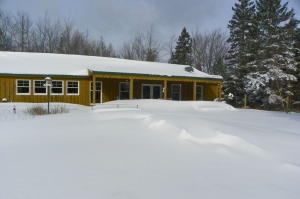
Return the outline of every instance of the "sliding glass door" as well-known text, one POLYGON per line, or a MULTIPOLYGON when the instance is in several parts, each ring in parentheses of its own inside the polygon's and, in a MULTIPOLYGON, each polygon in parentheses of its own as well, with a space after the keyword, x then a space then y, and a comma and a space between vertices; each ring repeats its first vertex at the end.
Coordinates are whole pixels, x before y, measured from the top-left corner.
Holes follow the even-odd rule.
POLYGON ((161 98, 162 92, 162 87, 161 85, 153 84, 143 84, 142 87, 142 99, 157 99, 161 98))

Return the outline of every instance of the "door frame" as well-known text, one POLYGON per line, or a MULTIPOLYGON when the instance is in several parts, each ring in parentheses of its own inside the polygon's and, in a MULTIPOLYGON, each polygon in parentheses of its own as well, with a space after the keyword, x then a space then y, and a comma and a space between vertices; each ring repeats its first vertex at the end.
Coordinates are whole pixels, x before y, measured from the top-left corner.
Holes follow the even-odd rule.
POLYGON ((202 101, 203 99, 203 85, 196 85, 196 101, 202 101), (201 87, 201 93, 197 93, 197 88, 200 87, 201 87), (201 96, 201 97, 199 100, 197 97, 198 94, 202 95, 201 96))
MULTIPOLYGON (((95 104, 99 104, 102 103, 102 85, 102 81, 95 81, 95 83, 100 82, 101 84, 101 89, 100 87, 101 90, 95 90, 95 95, 98 91, 99 92, 101 97, 100 98, 100 103, 95 102, 97 103, 95 104)), ((93 101, 91 93, 92 92, 94 91, 91 89, 91 87, 93 83, 93 81, 90 81, 89 90, 91 91, 89 92, 90 94, 89 93, 90 104, 94 103, 91 101, 93 101)))

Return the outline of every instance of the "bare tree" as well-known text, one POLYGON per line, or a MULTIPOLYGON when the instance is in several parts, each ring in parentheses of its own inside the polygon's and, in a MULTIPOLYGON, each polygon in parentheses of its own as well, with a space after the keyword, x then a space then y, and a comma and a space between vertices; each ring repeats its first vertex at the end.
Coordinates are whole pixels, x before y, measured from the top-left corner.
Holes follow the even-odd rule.
MULTIPOLYGON (((100 40, 90 40, 88 30, 83 32, 75 28, 75 22, 69 19, 65 19, 63 25, 59 20, 54 22, 49 18, 47 13, 34 24, 27 13, 19 11, 15 17, 0 10, 0 50, 8 50, 13 51, 53 53, 88 55, 110 57, 116 57, 116 53, 111 43, 107 45, 101 35, 100 40)), ((134 46, 137 53, 139 51, 140 43, 144 41, 143 38, 139 40, 135 40, 134 46)), ((140 56, 144 55, 140 53, 140 56)))
POLYGON ((90 52, 89 54, 94 56, 111 57, 116 57, 116 54, 112 44, 110 43, 108 46, 104 40, 105 39, 101 36, 99 40, 90 40, 88 44, 89 50, 90 48, 90 52))
POLYGON ((135 60, 145 60, 146 58, 146 52, 145 39, 144 34, 143 34, 139 32, 134 36, 134 37, 132 41, 133 48, 135 55, 135 60))
POLYGON ((48 28, 49 30, 50 26, 50 22, 51 23, 48 17, 46 12, 45 15, 43 19, 39 18, 38 22, 36 24, 34 29, 32 33, 33 37, 32 37, 34 48, 36 52, 47 52, 46 47, 47 38, 46 33, 48 28))
POLYGON ((145 42, 146 52, 146 61, 160 62, 160 54, 162 50, 163 46, 162 46, 160 41, 157 39, 156 35, 156 31, 154 25, 152 24, 146 34, 145 42))
POLYGON ((77 30, 72 34, 69 46, 69 54, 81 54, 81 55, 86 53, 86 50, 88 41, 88 33, 83 33, 78 30, 77 30))
POLYGON ((97 48, 98 56, 105 56, 106 54, 106 50, 107 48, 104 40, 102 36, 101 35, 100 40, 97 41, 97 48))
POLYGON ((106 50, 106 55, 105 53, 104 57, 117 57, 116 52, 114 49, 113 45, 110 43, 109 44, 106 50))
POLYGON ((121 58, 126 59, 134 60, 135 58, 135 53, 133 48, 132 43, 131 41, 126 41, 128 42, 124 42, 122 46, 121 46, 119 50, 119 54, 121 58))
POLYGON ((34 51, 37 52, 51 53, 56 52, 58 51, 59 41, 60 36, 62 31, 61 29, 62 29, 59 21, 53 23, 50 18, 49 18, 47 13, 45 13, 44 18, 39 18, 39 19, 35 25, 35 27, 32 31, 32 42, 34 47, 34 51))
POLYGON ((164 43, 163 48, 163 49, 165 53, 165 57, 167 57, 167 59, 165 59, 169 61, 174 51, 176 45, 176 41, 177 41, 176 35, 171 35, 168 41, 164 43))
POLYGON ((17 51, 23 51, 21 52, 28 51, 33 51, 31 43, 31 40, 30 36, 32 24, 33 23, 28 14, 23 11, 19 11, 14 19, 15 19, 14 26, 15 30, 15 35, 14 37, 17 49, 17 51))
POLYGON ((162 48, 162 46, 159 41, 156 37, 156 33, 155 29, 153 25, 151 25, 150 29, 144 34, 139 32, 135 34, 132 38, 125 42, 123 44, 119 50, 120 57, 126 59, 138 60, 145 61, 156 61, 156 62, 160 61, 160 55, 162 48))
POLYGON ((220 29, 216 29, 209 32, 202 33, 197 29, 195 33, 192 34, 192 45, 194 60, 194 67, 202 71, 207 73, 212 74, 214 70, 213 67, 215 66, 219 59, 224 59, 225 56, 229 49, 229 46, 227 42, 228 37, 227 34, 220 29))
POLYGON ((51 23, 49 28, 48 28, 46 33, 47 41, 46 45, 47 49, 47 52, 51 53, 58 52, 60 37, 60 36, 62 33, 62 27, 60 21, 56 21, 55 23, 51 23))
POLYGON ((14 49, 14 43, 15 30, 12 18, 12 15, 3 11, 0 10, 0 50, 9 51, 13 51, 14 49))
POLYGON ((58 53, 65 54, 70 54, 72 53, 71 44, 71 40, 73 32, 74 25, 75 23, 74 21, 70 21, 70 19, 65 19, 64 21, 64 25, 62 33, 60 37, 58 52, 58 53))
POLYGON ((125 41, 119 50, 120 57, 125 59, 136 60, 145 60, 146 58, 146 53, 144 41, 145 41, 144 36, 140 33, 138 32, 135 36, 126 42, 125 41))

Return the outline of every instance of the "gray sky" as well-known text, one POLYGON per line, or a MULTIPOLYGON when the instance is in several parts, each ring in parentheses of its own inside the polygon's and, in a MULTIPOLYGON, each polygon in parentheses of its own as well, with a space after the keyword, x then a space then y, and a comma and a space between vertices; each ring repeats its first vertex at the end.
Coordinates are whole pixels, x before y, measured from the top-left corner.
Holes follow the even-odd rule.
MULTIPOLYGON (((75 27, 83 31, 88 29, 90 34, 93 38, 98 38, 102 35, 105 41, 112 44, 117 47, 132 36, 137 32, 146 32, 150 27, 152 23, 157 31, 158 36, 162 37, 164 41, 168 40, 170 36, 175 34, 177 38, 185 26, 190 34, 198 28, 201 32, 207 30, 221 28, 226 32, 228 22, 232 17, 233 13, 231 9, 238 0, 0 0, 0 9, 16 14, 19 11, 24 11, 29 14, 32 20, 36 21, 39 17, 43 17, 46 11, 52 20, 59 19, 62 21, 66 18, 76 21, 75 27)), ((296 18, 300 20, 300 0, 289 0, 289 8, 293 7, 296 13, 296 18)), ((287 1, 282 0, 282 4, 287 1)))

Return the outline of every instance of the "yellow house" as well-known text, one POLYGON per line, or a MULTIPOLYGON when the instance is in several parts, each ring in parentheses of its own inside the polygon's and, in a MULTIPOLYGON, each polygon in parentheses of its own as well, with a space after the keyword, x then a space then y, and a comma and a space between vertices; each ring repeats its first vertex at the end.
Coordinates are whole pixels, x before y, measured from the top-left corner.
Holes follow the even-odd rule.
POLYGON ((2 102, 5 99, 10 102, 29 102, 34 103, 47 102, 49 93, 51 102, 59 102, 79 104, 87 106, 114 100, 133 99, 146 99, 185 100, 199 100, 212 101, 217 98, 220 102, 221 96, 222 77, 215 75, 209 75, 189 66, 163 63, 137 61, 120 59, 77 55, 13 52, 0 52, 0 98, 2 102), (52 86, 45 86, 45 78, 49 76, 52 80, 52 86))

